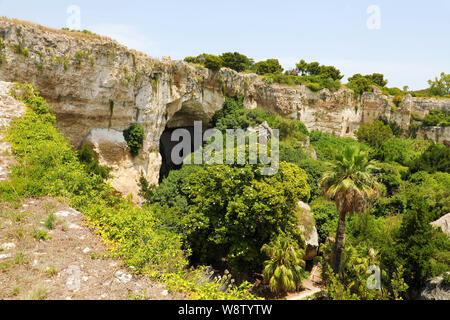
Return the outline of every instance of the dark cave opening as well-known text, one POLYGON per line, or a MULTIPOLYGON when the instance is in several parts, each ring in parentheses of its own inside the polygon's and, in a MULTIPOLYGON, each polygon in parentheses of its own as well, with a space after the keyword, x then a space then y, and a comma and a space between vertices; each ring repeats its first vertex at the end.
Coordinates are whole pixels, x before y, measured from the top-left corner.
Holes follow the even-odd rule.
MULTIPOLYGON (((162 163, 160 171, 159 182, 160 184, 166 178, 167 178, 171 171, 175 170, 179 170, 182 168, 182 164, 177 164, 173 163, 172 159, 172 155, 173 149, 182 141, 172 141, 172 135, 176 129, 184 129, 188 131, 190 135, 191 139, 191 152, 194 152, 200 148, 204 145, 203 138, 201 146, 196 148, 194 141, 194 126, 184 126, 182 127, 178 127, 172 128, 166 127, 160 139, 160 153, 162 157, 162 163)), ((192 153, 182 154, 182 150, 179 155, 184 159, 192 153)), ((202 128, 202 136, 207 128, 202 128)))

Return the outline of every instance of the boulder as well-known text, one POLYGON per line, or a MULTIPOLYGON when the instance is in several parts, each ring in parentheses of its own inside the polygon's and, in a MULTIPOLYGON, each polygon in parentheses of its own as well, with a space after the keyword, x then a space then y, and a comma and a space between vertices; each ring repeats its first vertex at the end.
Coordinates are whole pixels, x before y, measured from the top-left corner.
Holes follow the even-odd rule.
POLYGON ((423 300, 450 300, 450 286, 443 283, 443 277, 438 277, 428 281, 423 289, 421 290, 420 297, 423 300))
POLYGON ((312 214, 310 206, 304 202, 300 201, 298 204, 299 212, 298 216, 299 220, 299 228, 302 232, 302 235, 306 245, 305 254, 305 260, 313 260, 316 256, 318 251, 319 245, 319 239, 317 230, 314 218, 312 214))
POLYGON ((438 228, 440 227, 442 231, 448 235, 450 235, 450 213, 447 214, 436 221, 431 223, 433 226, 438 228))

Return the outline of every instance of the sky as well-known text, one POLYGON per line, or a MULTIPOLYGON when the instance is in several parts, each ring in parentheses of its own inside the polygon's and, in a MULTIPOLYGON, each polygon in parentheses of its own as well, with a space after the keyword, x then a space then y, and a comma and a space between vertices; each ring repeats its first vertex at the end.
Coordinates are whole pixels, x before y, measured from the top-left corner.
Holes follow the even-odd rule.
POLYGON ((428 87, 427 80, 433 79, 442 72, 450 73, 450 0, 430 0, 426 1, 406 0, 340 0, 324 0, 318 1, 290 0, 227 0, 223 1, 207 0, 158 0, 130 0, 126 1, 108 0, 42 0, 38 1, 24 0, 0 0, 0 15, 30 21, 54 28, 77 27, 110 37, 129 47, 156 57, 170 56, 174 60, 206 52, 213 54, 238 51, 258 61, 276 57, 286 69, 292 69, 301 58, 309 62, 316 61, 326 65, 334 65, 345 75, 344 82, 355 73, 368 74, 376 72, 383 73, 389 81, 388 86, 418 90, 428 87))

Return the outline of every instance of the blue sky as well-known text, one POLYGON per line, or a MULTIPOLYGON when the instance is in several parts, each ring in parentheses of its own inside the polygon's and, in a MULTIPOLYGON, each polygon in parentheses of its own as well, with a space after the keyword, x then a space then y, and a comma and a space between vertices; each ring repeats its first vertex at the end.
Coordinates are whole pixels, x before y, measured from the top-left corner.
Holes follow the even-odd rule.
POLYGON ((155 57, 170 56, 175 60, 205 52, 216 54, 229 51, 238 51, 258 60, 277 57, 285 68, 291 68, 302 58, 308 61, 318 61, 324 64, 337 66, 345 75, 345 80, 355 73, 384 73, 389 80, 389 86, 402 87, 407 84, 411 89, 421 89, 427 87, 427 81, 443 72, 450 73, 450 0, 407 1, 357 0, 288 1, 244 0, 209 1, 203 0, 176 1, 172 0, 130 0, 126 1, 106 0, 42 0, 38 1, 24 0, 0 0, 0 15, 17 18, 56 28, 66 27, 69 16, 66 9, 71 5, 77 5, 81 10, 81 28, 114 38, 127 46, 147 53, 155 57), (370 5, 377 5, 381 12, 380 29, 371 30, 367 26, 367 20, 372 16, 366 12, 370 5))

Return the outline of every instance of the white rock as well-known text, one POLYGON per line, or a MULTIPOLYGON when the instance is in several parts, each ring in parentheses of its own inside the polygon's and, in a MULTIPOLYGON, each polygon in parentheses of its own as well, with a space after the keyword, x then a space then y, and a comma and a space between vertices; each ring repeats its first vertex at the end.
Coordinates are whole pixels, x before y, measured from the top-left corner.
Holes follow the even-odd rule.
POLYGON ((0 260, 5 259, 11 258, 13 256, 10 254, 0 254, 0 260))
POLYGON ((76 224, 72 223, 71 222, 68 226, 69 229, 74 230, 80 230, 83 228, 81 227, 76 224))
POLYGON ((164 290, 163 292, 162 290, 162 296, 168 296, 169 294, 168 290, 164 290))
POLYGON ((13 249, 17 246, 13 243, 6 243, 2 244, 1 248, 5 250, 8 250, 13 249))
POLYGON ((89 248, 85 248, 83 251, 83 253, 87 254, 92 250, 89 248))
POLYGON ((127 283, 131 281, 132 279, 132 275, 126 273, 121 271, 117 271, 115 274, 117 284, 118 283, 127 283))

